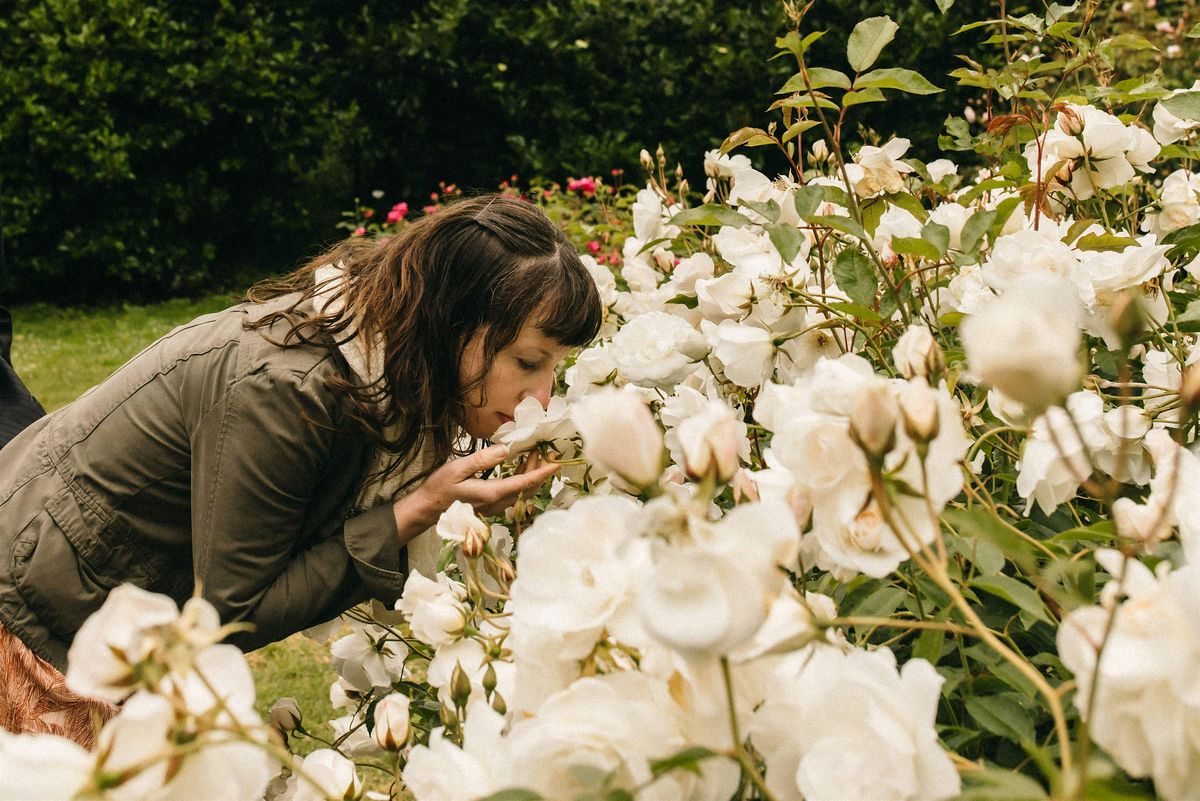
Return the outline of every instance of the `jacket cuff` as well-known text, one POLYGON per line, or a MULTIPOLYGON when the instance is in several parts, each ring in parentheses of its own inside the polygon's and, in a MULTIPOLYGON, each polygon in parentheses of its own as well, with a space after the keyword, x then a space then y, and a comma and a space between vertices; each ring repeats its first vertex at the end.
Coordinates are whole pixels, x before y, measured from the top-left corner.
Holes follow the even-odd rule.
POLYGON ((346 520, 343 533, 346 548, 357 572, 370 594, 391 607, 402 595, 407 569, 407 553, 400 545, 392 507, 387 503, 346 520))

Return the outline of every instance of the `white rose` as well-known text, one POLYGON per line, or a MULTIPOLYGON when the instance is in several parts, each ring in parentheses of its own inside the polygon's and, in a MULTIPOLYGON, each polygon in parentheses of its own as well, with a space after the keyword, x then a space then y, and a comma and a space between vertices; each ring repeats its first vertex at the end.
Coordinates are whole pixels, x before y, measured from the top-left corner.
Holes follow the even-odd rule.
POLYGON ((598 264, 595 258, 588 254, 582 254, 580 260, 595 283, 603 306, 610 307, 616 302, 618 294, 617 284, 613 273, 605 266, 598 264))
POLYGON ((657 193, 648 186, 638 191, 632 210, 635 237, 643 243, 663 238, 672 239, 679 235, 680 231, 678 227, 669 224, 669 220, 676 210, 674 207, 665 207, 657 193))
POLYGON ((1078 686, 1074 701, 1095 740, 1132 778, 1152 777, 1157 793, 1168 801, 1192 799, 1200 782, 1200 746, 1193 734, 1200 726, 1200 639, 1195 622, 1200 612, 1200 566, 1190 564, 1167 574, 1168 562, 1162 562, 1157 577, 1135 559, 1126 560, 1116 551, 1099 551, 1096 558, 1113 576, 1124 576, 1119 583, 1127 599, 1111 612, 1118 583, 1115 577, 1105 586, 1104 606, 1081 607, 1069 614, 1058 630, 1058 650, 1063 662, 1075 675, 1078 686), (1105 642, 1104 653, 1097 667, 1097 643, 1105 642), (1088 704, 1095 684, 1095 704, 1088 704), (1116 614, 1110 629, 1110 614, 1116 614))
POLYGON ((1035 501, 1047 515, 1071 498, 1091 472, 1089 453, 1106 446, 1110 438, 1103 427, 1103 401, 1091 392, 1079 391, 1066 398, 1066 412, 1061 408, 1051 408, 1034 422, 1031 435, 1026 441, 1017 478, 1017 493, 1031 502, 1026 507, 1026 515, 1031 513, 1035 501))
POLYGON ((966 222, 973 214, 972 210, 956 202, 946 202, 938 205, 929 213, 929 221, 940 224, 948 228, 950 237, 948 247, 953 250, 961 250, 961 232, 966 222))
POLYGON ((897 192, 904 188, 903 174, 912 171, 912 167, 899 160, 907 151, 910 145, 910 140, 902 138, 894 138, 881 147, 871 146, 863 146, 853 157, 855 163, 846 165, 846 172, 856 194, 863 197, 869 197, 877 194, 897 192))
POLYGON ((609 351, 623 377, 632 383, 649 388, 669 388, 682 380, 695 369, 695 364, 708 352, 703 338, 690 324, 678 317, 662 312, 651 312, 634 317, 614 335, 609 351))
POLYGON ((1142 231, 1148 231, 1160 239, 1173 231, 1200 222, 1200 174, 1190 173, 1183 169, 1179 169, 1167 176, 1163 183, 1159 198, 1160 211, 1155 214, 1147 214, 1141 226, 1142 231))
POLYGON ((885 647, 869 652, 856 649, 844 654, 833 648, 817 648, 803 664, 799 675, 779 675, 776 690, 755 713, 750 729, 751 740, 766 762, 766 784, 780 801, 872 801, 883 798, 905 801, 935 801, 956 797, 962 788, 955 766, 938 744, 934 721, 943 680, 924 659, 912 659, 897 672, 894 654, 885 647), (802 729, 796 730, 795 721, 805 721, 802 729))
MULTIPOLYGON (((405 659, 408 653, 407 646, 390 634, 382 626, 353 623, 351 633, 340 638, 331 645, 331 660, 334 668, 348 685, 359 692, 367 692, 376 687, 386 688, 403 676, 405 659)), ((421 575, 414 571, 413 575, 421 575)))
POLYGON ((954 163, 947 159, 937 159, 927 164, 926 167, 932 182, 937 183, 941 181, 947 176, 957 174, 959 168, 954 163))
POLYGON ((465 592, 462 586, 450 579, 443 573, 438 573, 434 582, 414 569, 406 580, 402 596, 395 606, 409 621, 414 637, 436 648, 448 643, 461 636, 469 615, 463 607, 465 592))
POLYGON ((71 801, 91 781, 94 758, 79 745, 63 737, 47 734, 33 734, 15 735, 0 727, 0 774, 4 779, 0 786, 0 801, 71 801))
POLYGON ((1059 402, 1079 383, 1082 372, 1079 350, 1081 339, 1079 323, 1080 306, 1074 292, 1062 284, 1026 278, 961 323, 961 337, 971 369, 984 382, 997 388, 1007 396, 1036 411, 1059 402))
POLYGON ((410 730, 410 698, 400 693, 390 693, 381 699, 376 706, 373 716, 373 736, 380 747, 389 750, 397 750, 407 744, 410 730))
POLYGON ((669 284, 673 295, 696 295, 696 282, 703 279, 713 279, 715 266, 711 256, 701 251, 682 259, 672 272, 669 284))
POLYGON ((482 698, 468 704, 462 748, 445 738, 443 729, 437 728, 431 733, 428 746, 418 745, 413 748, 403 771, 403 782, 416 801, 476 801, 507 787, 513 778, 512 771, 513 758, 502 732, 505 725, 504 717, 495 712, 482 698))
POLYGON ((579 353, 573 365, 566 370, 565 379, 569 388, 568 397, 574 398, 589 391, 595 386, 602 385, 612 380, 617 372, 617 364, 612 357, 608 344, 598 344, 587 348, 579 353))
POLYGON ((930 370, 930 360, 934 358, 935 349, 939 349, 928 327, 921 325, 912 325, 899 337, 892 351, 893 361, 900 374, 906 378, 927 376, 930 370))
POLYGON ((682 466, 691 478, 698 480, 706 476, 712 476, 719 484, 728 482, 739 467, 740 459, 749 459, 749 445, 746 425, 730 407, 718 401, 710 401, 700 413, 686 418, 675 430, 683 458, 682 466))
POLYGON ((739 386, 750 388, 757 387, 770 378, 774 368, 775 349, 771 333, 761 327, 739 323, 732 320, 724 320, 718 325, 706 320, 702 322, 702 330, 716 358, 720 363, 725 377, 739 386))
POLYGON ((1064 279, 1074 285, 1083 303, 1090 303, 1094 297, 1090 280, 1082 273, 1077 252, 1045 231, 1028 229, 1023 229, 1014 233, 999 237, 982 268, 983 279, 993 289, 1000 293, 1027 277, 1058 278, 1064 279))
POLYGON ((76 635, 68 652, 67 684, 76 693, 117 703, 125 699, 136 687, 134 667, 164 643, 164 634, 160 629, 174 623, 179 616, 179 609, 171 598, 144 590, 131 584, 122 584, 110 592, 103 605, 85 621, 76 635))
POLYGON ((329 797, 338 799, 356 797, 361 792, 362 782, 354 763, 333 749, 323 748, 312 752, 298 761, 297 773, 300 778, 292 801, 326 801, 329 797))
POLYGON ((1162 274, 1171 265, 1165 255, 1171 246, 1157 244, 1153 235, 1139 237, 1137 245, 1129 246, 1120 251, 1086 251, 1080 253, 1081 266, 1084 273, 1089 277, 1096 292, 1113 292, 1140 285, 1162 274))
MULTIPOLYGON (((1162 145, 1172 144, 1189 135, 1191 131, 1200 126, 1200 122, 1192 120, 1183 120, 1166 109, 1160 100, 1154 107, 1152 114, 1154 124, 1153 129, 1153 136, 1162 145)), ((1166 97, 1172 97, 1188 91, 1200 91, 1200 80, 1197 80, 1190 89, 1177 89, 1169 93, 1166 97)))
POLYGON ((604 389, 583 397, 574 404, 571 411, 571 419, 583 439, 585 457, 616 476, 623 484, 623 489, 646 488, 656 483, 663 467, 663 435, 644 400, 631 388, 626 390, 604 389))
POLYGON ((699 310, 706 319, 717 321, 725 319, 740 319, 749 314, 754 296, 754 284, 749 275, 741 271, 734 270, 715 278, 700 279, 695 284, 699 310))

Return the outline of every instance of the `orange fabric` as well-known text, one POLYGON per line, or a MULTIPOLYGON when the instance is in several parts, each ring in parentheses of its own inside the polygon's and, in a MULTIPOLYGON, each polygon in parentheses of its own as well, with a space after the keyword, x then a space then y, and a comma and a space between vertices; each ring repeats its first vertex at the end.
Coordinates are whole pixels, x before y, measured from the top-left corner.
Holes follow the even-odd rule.
POLYGON ((77 695, 67 688, 64 676, 50 664, 36 656, 22 641, 0 624, 0 726, 14 733, 49 733, 66 737, 89 749, 93 747, 95 735, 99 727, 118 712, 118 707, 106 701, 77 695))

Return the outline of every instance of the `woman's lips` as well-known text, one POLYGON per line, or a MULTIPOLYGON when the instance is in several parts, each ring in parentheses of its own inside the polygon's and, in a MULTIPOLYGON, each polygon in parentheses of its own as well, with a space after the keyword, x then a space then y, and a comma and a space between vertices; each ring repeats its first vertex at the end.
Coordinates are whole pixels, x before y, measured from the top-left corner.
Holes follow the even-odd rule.
POLYGON ((497 415, 500 419, 502 424, 511 422, 515 419, 510 416, 503 413, 498 412, 497 415))

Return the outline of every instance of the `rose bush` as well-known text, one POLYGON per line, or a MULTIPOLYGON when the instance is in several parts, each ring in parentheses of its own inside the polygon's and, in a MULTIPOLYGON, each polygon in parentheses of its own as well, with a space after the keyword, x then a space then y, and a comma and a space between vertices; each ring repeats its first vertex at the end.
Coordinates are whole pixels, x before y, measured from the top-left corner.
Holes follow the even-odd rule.
MULTIPOLYGON (((1200 90, 1171 91, 1139 76, 1114 80, 1124 49, 1141 47, 1136 36, 1109 37, 1093 22, 1098 4, 989 21, 997 51, 954 72, 961 85, 979 88, 989 121, 950 119, 942 146, 969 159, 922 161, 902 137, 845 147, 855 105, 940 90, 910 69, 876 66, 897 28, 887 16, 863 20, 848 36, 848 71, 809 64, 803 7, 787 4, 796 29, 776 42, 798 71, 780 90, 770 126, 739 130, 703 159, 709 183, 698 198, 659 153, 643 153, 646 186, 615 186, 595 177, 526 194, 566 224, 600 290, 607 316, 598 340, 570 357, 549 408, 526 402, 497 434, 516 464, 530 450, 564 465, 549 488, 490 521, 457 504, 435 526, 444 544, 435 574, 413 570, 395 610, 355 608, 332 644, 336 739, 302 761, 289 758, 246 710, 246 680, 199 600, 180 617, 170 604, 122 588, 80 635, 69 680, 100 697, 135 695, 100 737, 114 747, 95 758, 54 740, 0 737, 0 765, 14 764, 45 743, 66 796, 107 792, 103 771, 120 765, 124 797, 166 797, 197 780, 199 768, 166 775, 162 764, 198 765, 220 753, 245 790, 267 785, 267 755, 288 767, 267 793, 282 798, 414 797, 417 801, 699 799, 1197 799, 1197 561, 1200 557, 1200 462, 1192 451, 1200 405, 1200 291, 1200 90), (774 147, 790 166, 783 176, 761 173, 737 147, 774 147), (387 778, 365 792, 352 758, 387 778), (226 676, 223 696, 199 677, 226 676)), ((361 234, 392 236, 408 215, 398 208, 361 234)), ((283 707, 284 736, 312 737, 283 707)))

